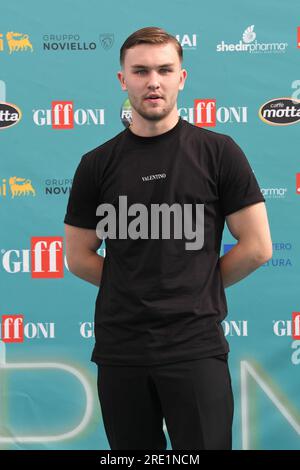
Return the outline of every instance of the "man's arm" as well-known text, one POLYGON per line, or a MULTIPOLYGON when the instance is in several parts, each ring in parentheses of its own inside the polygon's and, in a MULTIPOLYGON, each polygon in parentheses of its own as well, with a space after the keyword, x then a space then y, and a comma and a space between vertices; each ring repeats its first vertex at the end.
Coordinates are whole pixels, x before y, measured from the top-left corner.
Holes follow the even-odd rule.
POLYGON ((99 239, 96 234, 96 230, 81 228, 65 224, 66 248, 66 254, 69 270, 75 275, 97 286, 100 286, 104 262, 104 258, 96 253, 97 249, 101 246, 102 240, 99 239))
POLYGON ((246 207, 227 216, 226 221, 228 228, 233 236, 238 242, 231 250, 220 258, 220 265, 223 282, 225 288, 241 280, 269 260, 272 256, 272 243, 265 204, 261 202, 246 207))

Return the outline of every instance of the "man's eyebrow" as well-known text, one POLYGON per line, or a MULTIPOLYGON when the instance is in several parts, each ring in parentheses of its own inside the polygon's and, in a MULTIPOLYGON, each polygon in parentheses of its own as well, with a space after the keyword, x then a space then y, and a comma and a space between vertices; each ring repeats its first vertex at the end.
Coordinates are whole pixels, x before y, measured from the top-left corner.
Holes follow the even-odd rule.
MULTIPOLYGON (((149 67, 144 65, 136 64, 135 64, 130 67, 132 68, 138 68, 149 69, 149 67)), ((168 64, 163 64, 158 66, 157 68, 169 67, 174 66, 174 63, 166 63, 168 64)))

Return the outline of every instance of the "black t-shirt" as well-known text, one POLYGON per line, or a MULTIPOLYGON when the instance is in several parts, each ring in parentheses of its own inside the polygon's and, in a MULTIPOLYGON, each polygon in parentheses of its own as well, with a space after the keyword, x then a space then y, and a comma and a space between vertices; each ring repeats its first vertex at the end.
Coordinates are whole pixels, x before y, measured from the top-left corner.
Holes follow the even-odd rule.
POLYGON ((231 137, 195 126, 180 118, 171 130, 157 136, 149 137, 138 136, 127 128, 111 139, 83 156, 75 173, 64 223, 94 230, 101 218, 95 214, 99 204, 107 203, 112 204, 118 215, 120 196, 127 196, 127 205, 139 203, 150 209, 153 204, 181 204, 204 205, 204 241, 201 249, 187 250, 185 237, 169 239, 155 238, 122 239, 106 237, 106 254, 101 284, 96 301, 95 316, 95 345, 91 361, 107 365, 147 365, 162 364, 195 359, 227 353, 229 349, 221 324, 227 313, 227 304, 219 266, 220 246, 226 216, 248 205, 265 201, 252 170, 243 152, 231 137))

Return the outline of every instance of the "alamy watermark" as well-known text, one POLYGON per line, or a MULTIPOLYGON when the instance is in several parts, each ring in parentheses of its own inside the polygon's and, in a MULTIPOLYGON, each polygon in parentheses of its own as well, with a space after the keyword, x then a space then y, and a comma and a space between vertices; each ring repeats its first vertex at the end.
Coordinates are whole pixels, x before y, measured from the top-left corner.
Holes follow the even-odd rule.
POLYGON ((125 239, 129 238, 133 240, 142 239, 170 239, 173 235, 175 239, 182 239, 193 240, 185 243, 185 250, 200 250, 204 244, 204 204, 186 204, 173 203, 171 206, 166 203, 158 204, 152 203, 150 209, 145 205, 141 203, 132 204, 128 206, 127 200, 127 196, 121 195, 119 198, 118 212, 113 204, 107 203, 100 204, 97 208, 96 215, 103 217, 97 224, 96 231, 98 238, 103 239, 108 237, 111 239, 125 239), (171 218, 173 221, 173 230, 171 230, 171 218), (128 222, 128 217, 135 218, 128 222), (149 234, 149 219, 151 228, 149 234), (193 210, 194 212, 194 222, 193 219, 193 210))

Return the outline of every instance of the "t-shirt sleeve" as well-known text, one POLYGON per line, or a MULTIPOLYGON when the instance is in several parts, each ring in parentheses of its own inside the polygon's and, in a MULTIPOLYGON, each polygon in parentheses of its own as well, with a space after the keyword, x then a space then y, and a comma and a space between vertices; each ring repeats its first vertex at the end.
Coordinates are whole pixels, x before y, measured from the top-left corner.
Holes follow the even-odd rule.
POLYGON ((84 154, 75 172, 72 185, 65 216, 64 223, 82 228, 95 229, 99 219, 96 215, 96 210, 99 203, 99 188, 96 187, 96 182, 95 169, 92 161, 88 154, 84 154))
POLYGON ((251 167, 244 153, 231 137, 227 136, 223 149, 221 157, 219 176, 219 197, 222 211, 225 217, 226 216, 241 209, 246 206, 260 202, 265 202, 265 199, 262 194, 255 176, 251 167))

